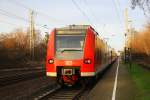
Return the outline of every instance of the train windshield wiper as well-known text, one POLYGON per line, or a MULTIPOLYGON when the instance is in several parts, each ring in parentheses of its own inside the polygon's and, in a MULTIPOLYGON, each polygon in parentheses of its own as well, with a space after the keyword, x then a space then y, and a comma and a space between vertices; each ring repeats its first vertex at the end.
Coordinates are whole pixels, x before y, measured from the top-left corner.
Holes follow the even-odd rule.
POLYGON ((82 49, 80 48, 65 48, 61 50, 61 54, 62 53, 65 51, 82 51, 82 49))

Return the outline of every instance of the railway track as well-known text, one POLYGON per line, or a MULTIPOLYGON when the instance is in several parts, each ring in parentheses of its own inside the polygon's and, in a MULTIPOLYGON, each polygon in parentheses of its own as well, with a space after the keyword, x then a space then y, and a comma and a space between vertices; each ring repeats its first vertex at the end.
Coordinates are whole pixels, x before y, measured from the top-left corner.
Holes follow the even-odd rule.
POLYGON ((45 92, 34 98, 34 100, 86 100, 88 99, 87 96, 92 89, 96 84, 98 81, 99 80, 102 78, 104 73, 106 73, 106 72, 112 65, 113 64, 115 63, 115 59, 111 64, 100 73, 96 80, 89 80, 86 84, 78 85, 77 85, 73 87, 68 88, 64 87, 62 87, 55 85, 57 86, 53 89, 49 91, 45 92))
POLYGON ((36 100, 79 100, 79 99, 82 95, 86 89, 86 87, 85 86, 81 86, 69 87, 65 88, 67 87, 63 87, 57 86, 56 88, 50 91, 43 94, 36 98, 33 99, 36 100))
POLYGON ((7 75, 1 75, 0 78, 0 87, 1 87, 9 85, 23 81, 32 79, 38 77, 42 76, 46 73, 43 72, 45 71, 40 69, 28 70, 24 70, 20 69, 22 70, 16 70, 18 71, 14 70, 13 73, 13 74, 9 74, 9 72, 11 73, 12 71, 11 72, 9 71, 4 71, 7 75))

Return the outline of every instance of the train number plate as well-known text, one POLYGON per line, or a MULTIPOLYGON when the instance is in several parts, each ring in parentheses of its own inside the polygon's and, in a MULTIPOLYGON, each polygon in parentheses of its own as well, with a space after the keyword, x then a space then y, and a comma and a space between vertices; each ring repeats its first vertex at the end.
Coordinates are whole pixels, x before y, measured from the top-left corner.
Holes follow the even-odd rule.
POLYGON ((71 66, 72 65, 72 61, 65 61, 65 65, 67 65, 71 66))

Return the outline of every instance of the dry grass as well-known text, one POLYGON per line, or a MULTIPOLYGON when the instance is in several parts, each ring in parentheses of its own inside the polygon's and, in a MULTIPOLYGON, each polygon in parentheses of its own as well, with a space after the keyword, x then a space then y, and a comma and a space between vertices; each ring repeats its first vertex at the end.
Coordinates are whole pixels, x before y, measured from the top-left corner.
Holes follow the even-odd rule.
MULTIPOLYGON (((0 64, 5 63, 11 63, 25 61, 30 60, 31 56, 30 58, 30 45, 29 41, 30 37, 29 36, 29 32, 26 32, 21 29, 18 29, 14 31, 13 32, 0 34, 0 64)), ((41 33, 37 31, 36 36, 34 42, 35 40, 35 45, 34 50, 35 54, 34 55, 34 60, 41 60, 45 58, 46 48, 46 42, 41 38, 40 34, 41 33)))

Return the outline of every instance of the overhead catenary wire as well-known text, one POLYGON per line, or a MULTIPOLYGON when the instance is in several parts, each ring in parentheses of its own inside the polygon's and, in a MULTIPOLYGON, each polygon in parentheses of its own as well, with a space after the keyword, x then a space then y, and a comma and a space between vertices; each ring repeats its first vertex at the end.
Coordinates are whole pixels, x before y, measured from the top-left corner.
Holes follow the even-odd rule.
POLYGON ((12 19, 12 17, 16 19, 21 20, 27 22, 29 21, 23 17, 17 16, 16 14, 8 12, 8 11, 1 9, 0 10, 0 14, 3 15, 8 16, 6 17, 11 17, 12 19))
POLYGON ((52 21, 57 21, 57 22, 61 20, 56 19, 53 17, 42 12, 35 10, 28 6, 16 0, 7 0, 18 6, 23 7, 23 8, 28 10, 32 10, 38 15, 40 15, 46 18, 47 20, 52 21))
POLYGON ((89 17, 87 15, 80 7, 74 0, 72 0, 72 1, 76 8, 80 11, 83 16, 87 19, 88 23, 92 24, 89 17))
POLYGON ((8 22, 3 20, 0 20, 1 23, 4 23, 12 26, 13 25, 17 26, 17 24, 8 22))
POLYGON ((121 9, 121 5, 119 0, 116 0, 117 5, 118 3, 118 8, 121 9))
POLYGON ((94 13, 92 9, 88 4, 87 0, 84 0, 84 3, 86 7, 87 7, 91 14, 91 17, 92 15, 94 19, 97 19, 95 20, 99 22, 99 18, 98 20, 94 13))
MULTIPOLYGON (((102 37, 101 33, 102 34, 105 32, 106 24, 104 23, 100 31, 101 32, 98 32, 96 27, 98 26, 96 24, 95 26, 95 30, 99 33, 99 37, 102 39, 104 40, 103 41, 107 43, 105 39, 105 38, 102 37)), ((94 19, 95 17, 97 23, 98 21, 100 23, 96 16, 95 15, 92 9, 88 4, 87 0, 84 0, 84 2, 86 6, 89 10, 91 13, 94 19)))
POLYGON ((116 14, 118 18, 118 21, 120 24, 121 27, 123 24, 122 22, 121 24, 121 19, 118 8, 117 7, 115 0, 112 0, 112 2, 114 6, 116 14))
POLYGON ((121 5, 119 0, 114 0, 114 5, 116 5, 116 9, 119 17, 120 19, 119 19, 121 24, 122 24, 123 26, 123 22, 121 23, 121 19, 120 15, 119 10, 121 13, 121 5), (118 7, 117 8, 117 6, 118 6, 118 7))
MULTIPOLYGON (((78 5, 79 4, 74 1, 76 0, 72 0, 73 3, 76 7, 87 20, 89 24, 91 24, 96 31, 98 31, 95 29, 97 29, 93 23, 91 21, 89 17, 85 12, 85 11, 81 9, 82 8, 78 5)), ((100 35, 100 34, 99 33, 99 35, 100 35)))
MULTIPOLYGON (((98 20, 94 13, 91 7, 87 5, 89 4, 88 3, 87 0, 84 0, 84 2, 86 6, 89 10, 91 12, 91 16, 92 15, 95 20, 96 18, 96 22, 97 22, 102 23, 100 22, 99 22, 99 18, 98 20)), ((105 28, 106 24, 104 23, 100 33, 102 33, 102 32, 105 28)), ((94 26, 97 27, 97 25, 94 26)))
MULTIPOLYGON (((29 20, 23 17, 17 15, 13 13, 7 11, 3 9, 0 9, 0 14, 8 17, 11 18, 18 20, 25 21, 23 22, 29 23, 29 20)), ((45 26, 38 23, 35 23, 35 25, 40 27, 45 28, 45 26)))

